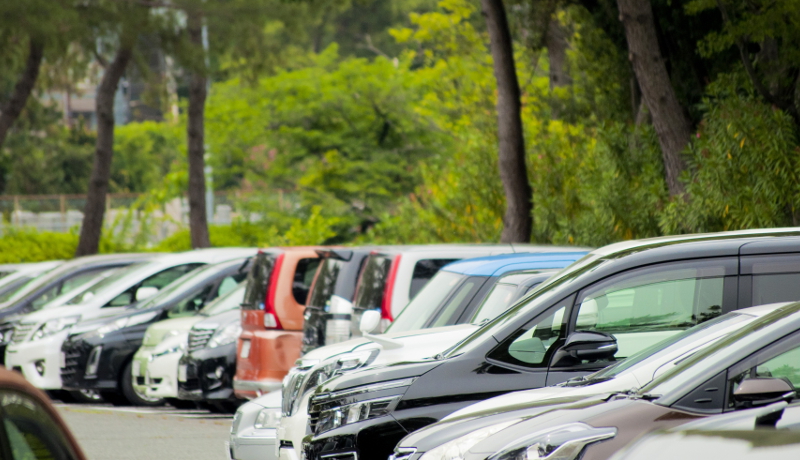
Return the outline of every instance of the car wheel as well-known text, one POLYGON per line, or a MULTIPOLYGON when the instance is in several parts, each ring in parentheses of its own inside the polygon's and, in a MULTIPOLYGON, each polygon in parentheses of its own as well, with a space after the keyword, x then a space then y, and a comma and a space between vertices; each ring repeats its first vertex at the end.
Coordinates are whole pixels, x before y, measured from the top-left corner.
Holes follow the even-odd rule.
POLYGON ((194 401, 177 399, 178 398, 166 398, 165 400, 167 404, 177 409, 182 409, 186 410, 191 409, 197 409, 197 405, 194 401))
POLYGON ((128 362, 123 371, 120 383, 122 395, 131 405, 140 406, 161 406, 166 402, 161 398, 152 398, 138 391, 133 384, 132 369, 132 362, 128 362))
POLYGON ((72 401, 80 403, 98 403, 103 401, 99 393, 95 390, 79 390, 77 391, 71 391, 67 392, 72 401))

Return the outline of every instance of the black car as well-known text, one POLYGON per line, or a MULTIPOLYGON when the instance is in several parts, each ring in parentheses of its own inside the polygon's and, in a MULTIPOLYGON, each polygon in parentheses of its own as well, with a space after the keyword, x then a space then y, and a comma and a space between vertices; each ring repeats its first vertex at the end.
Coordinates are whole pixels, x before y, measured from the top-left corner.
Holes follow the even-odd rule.
POLYGON ((61 351, 63 356, 61 374, 63 388, 69 391, 98 390, 103 399, 115 405, 162 405, 163 400, 150 398, 136 391, 132 379, 132 357, 141 345, 149 324, 168 318, 194 314, 208 302, 235 288, 247 275, 249 259, 235 260, 198 268, 178 279, 156 296, 130 308, 128 312, 111 319, 99 320, 76 325, 75 330, 63 344, 61 351))
POLYGON ((401 438, 471 403, 508 392, 551 385, 595 371, 658 342, 668 336, 729 311, 760 304, 800 299, 800 239, 795 231, 776 230, 668 237, 619 243, 599 249, 546 282, 526 298, 446 352, 426 360, 363 370, 339 376, 318 387, 309 407, 309 435, 304 442, 305 456, 310 460, 332 457, 385 460, 401 438))
POLYGON ((240 309, 236 308, 210 317, 193 325, 189 335, 187 352, 180 358, 178 372, 178 399, 200 402, 214 412, 226 413, 235 411, 243 401, 236 398, 233 391, 233 378, 236 372, 236 349, 238 337, 242 330, 240 309))
POLYGON ((352 308, 352 303, 358 278, 365 261, 373 249, 365 248, 332 249, 316 251, 322 261, 317 270, 308 295, 304 317, 304 332, 302 352, 304 354, 314 349, 336 341, 347 340, 350 334, 349 328, 352 308), (348 302, 349 312, 340 312, 335 304, 340 298, 348 302), (338 334, 334 330, 328 331, 329 322, 333 327, 342 323, 342 331, 338 334), (332 340, 325 340, 328 333, 336 337, 332 340))
MULTIPOLYGON (((702 419, 717 414, 726 414, 731 425, 742 422, 736 412, 765 428, 798 424, 796 419, 782 420, 782 412, 773 410, 761 411, 766 405, 796 400, 800 382, 800 303, 793 303, 777 309, 686 359, 638 390, 577 403, 539 414, 515 423, 509 423, 470 446, 462 446, 460 460, 511 459, 531 449, 535 451, 542 447, 549 451, 560 451, 560 460, 606 460, 636 438, 655 431, 674 428, 689 423, 696 427, 713 422, 712 418, 702 419)), ((449 455, 441 455, 459 441, 455 440, 425 453, 404 451, 401 457, 445 460, 449 455)), ((725 458, 720 454, 713 458, 725 458)))
POLYGON ((0 360, 4 360, 6 346, 11 341, 14 328, 22 316, 40 309, 46 304, 57 297, 89 282, 105 271, 147 261, 160 254, 151 253, 147 254, 126 254, 100 255, 80 257, 65 263, 41 276, 30 281, 5 302, 0 304, 0 360))

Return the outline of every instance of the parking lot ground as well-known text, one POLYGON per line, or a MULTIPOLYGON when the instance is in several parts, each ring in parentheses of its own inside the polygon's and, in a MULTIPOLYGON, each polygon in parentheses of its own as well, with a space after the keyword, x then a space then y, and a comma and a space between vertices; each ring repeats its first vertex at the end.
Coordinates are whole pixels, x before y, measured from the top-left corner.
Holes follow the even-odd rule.
POLYGON ((89 460, 144 460, 160 458, 179 460, 228 460, 228 439, 232 416, 211 414, 201 410, 181 410, 168 407, 145 408, 137 407, 114 407, 109 405, 55 404, 58 410, 76 437, 89 460))

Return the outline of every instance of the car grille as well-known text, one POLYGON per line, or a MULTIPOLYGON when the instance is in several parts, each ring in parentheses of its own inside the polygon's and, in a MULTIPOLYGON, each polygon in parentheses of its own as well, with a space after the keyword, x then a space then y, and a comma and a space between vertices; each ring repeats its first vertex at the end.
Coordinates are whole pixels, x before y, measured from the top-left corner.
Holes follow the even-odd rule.
POLYGON ((319 421, 320 416, 320 412, 318 411, 309 411, 308 416, 309 414, 309 422, 310 432, 312 433, 316 433, 316 428, 319 421))
POLYGON ((74 348, 61 351, 65 354, 65 366, 61 368, 61 379, 63 384, 68 384, 72 382, 76 375, 80 363, 81 351, 82 350, 74 348))
POLYGON ((189 334, 188 343, 188 351, 191 352, 205 348, 207 344, 213 335, 216 330, 210 329, 192 329, 189 334))
POLYGON ((19 323, 14 329, 11 339, 12 342, 16 344, 23 342, 28 336, 31 331, 36 325, 36 323, 19 323))

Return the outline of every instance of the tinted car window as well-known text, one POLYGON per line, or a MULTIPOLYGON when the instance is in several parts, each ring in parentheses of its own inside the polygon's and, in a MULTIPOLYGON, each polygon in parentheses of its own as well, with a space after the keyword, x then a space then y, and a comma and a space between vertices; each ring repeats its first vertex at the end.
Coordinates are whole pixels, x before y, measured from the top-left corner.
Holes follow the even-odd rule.
POLYGON ((296 303, 304 305, 306 302, 311 284, 320 262, 320 258, 305 258, 299 260, 295 271, 292 290, 296 303))
POLYGON ((386 256, 372 254, 369 258, 360 276, 354 302, 354 308, 367 309, 376 309, 381 307, 383 296, 388 274, 391 264, 391 258, 386 256))
POLYGON ((13 460, 71 460, 77 457, 67 440, 65 433, 44 408, 34 399, 20 392, 5 390, 0 390, 0 400, 2 407, 1 411, 3 422, 3 428, 13 460))
POLYGON ((491 319, 506 311, 515 297, 518 286, 514 285, 497 283, 492 290, 480 306, 469 322, 473 324, 479 324, 491 319))
POLYGON ((456 313, 460 313, 472 299, 477 291, 482 285, 485 279, 480 277, 470 277, 462 284, 449 300, 439 315, 430 327, 439 327, 452 324, 457 317, 456 313))
POLYGON ((247 278, 247 286, 242 305, 242 309, 252 309, 250 310, 264 309, 264 305, 269 284, 270 275, 274 267, 276 261, 276 257, 270 254, 260 253, 255 258, 251 269, 247 278))
POLYGON ((190 315, 195 313, 203 307, 211 292, 215 285, 206 285, 194 291, 169 309, 168 313, 168 317, 171 318, 190 315))
POLYGON ((413 299, 434 275, 442 268, 442 267, 460 259, 425 259, 417 262, 414 267, 411 284, 409 290, 409 298, 413 299))
POLYGON ((570 298, 549 309, 545 314, 540 315, 513 334, 490 353, 488 358, 514 365, 529 367, 547 367, 551 355, 562 342, 566 335, 566 325, 567 311, 575 296, 571 296, 570 298))
POLYGON ((334 258, 326 258, 321 263, 317 277, 316 282, 308 296, 307 305, 315 308, 324 309, 329 301, 335 290, 337 280, 340 273, 345 262, 334 258))

